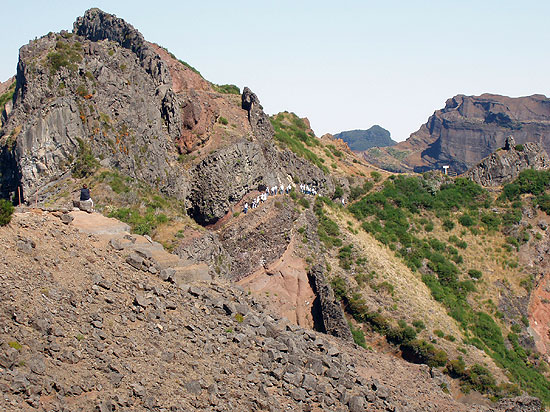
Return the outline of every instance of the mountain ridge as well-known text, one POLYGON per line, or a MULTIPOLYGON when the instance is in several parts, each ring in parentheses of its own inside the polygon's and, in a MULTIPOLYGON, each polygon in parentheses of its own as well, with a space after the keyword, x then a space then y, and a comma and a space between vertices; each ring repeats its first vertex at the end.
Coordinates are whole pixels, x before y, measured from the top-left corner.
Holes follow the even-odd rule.
MULTIPOLYGON (((33 332, 34 321, 4 309, 11 333, 0 342, 9 369, 0 378, 14 406, 53 401, 58 409, 94 396, 96 389, 60 376, 51 385, 26 367, 28 349, 41 354, 41 342, 46 339, 46 364, 78 360, 55 345, 69 345, 93 367, 96 381, 109 390, 109 399, 93 398, 100 410, 177 408, 159 388, 162 375, 185 408, 213 408, 220 410, 280 409, 287 402, 290 409, 425 409, 467 408, 455 400, 470 389, 485 394, 466 397, 474 403, 468 410, 500 411, 528 402, 535 411, 541 404, 529 397, 490 404, 489 397, 513 397, 525 389, 549 402, 544 358, 545 349, 529 326, 544 319, 544 274, 534 267, 548 243, 546 198, 524 183, 519 188, 524 198, 497 199, 498 192, 488 191, 463 178, 456 179, 436 173, 402 176, 378 170, 356 156, 343 141, 328 135, 316 138, 307 120, 287 112, 267 117, 257 96, 246 86, 242 92, 232 85, 214 85, 162 47, 147 42, 137 30, 123 20, 93 8, 75 22, 74 32, 51 33, 22 47, 13 104, 0 133, 2 194, 31 206, 0 231, 12 259, 1 258, 10 275, 0 279, 32 294, 13 294, 25 316, 37 306, 27 299, 56 298, 59 287, 76 299, 63 301, 63 314, 93 304, 93 316, 65 324, 61 316, 47 317, 58 326, 33 332), (70 209, 84 182, 91 190, 97 211, 126 222, 135 233, 123 235, 105 248, 89 249, 85 238, 72 233, 70 209), (350 378, 302 362, 304 355, 316 357, 321 347, 343 356, 342 370, 353 371, 350 378), (121 326, 143 325, 150 334, 141 337, 130 334, 134 342, 122 341, 112 326, 119 321, 109 315, 112 306, 121 309, 121 326), (239 377, 228 387, 209 372, 210 355, 230 357, 218 374, 239 377), (191 381, 170 364, 182 348, 172 345, 179 339, 193 359, 188 365, 191 381), (162 366, 149 379, 131 357, 147 362, 159 354, 162 366), (388 382, 394 369, 403 371, 398 384, 388 393, 368 377, 388 382), (32 277, 32 287, 16 267, 29 268, 28 277, 41 265, 51 269, 52 276, 32 277), (174 253, 166 261, 177 261, 179 266, 166 268, 157 258, 161 248, 174 253), (149 348, 156 336, 168 336, 166 352, 149 348), (368 380, 355 377, 353 364, 355 356, 369 359, 359 373, 368 380), (291 320, 272 334, 269 318, 291 320), (105 283, 87 269, 97 265, 109 280, 105 283), (69 267, 73 281, 59 285, 69 267), (111 338, 125 350, 110 352, 111 338), (270 306, 260 315, 254 300, 270 306), (323 345, 321 331, 337 348, 323 345), (408 372, 422 380, 420 386, 409 378, 408 372), (532 316, 529 302, 533 301, 537 316, 532 316), (257 358, 246 361, 247 349, 257 358), (241 394, 252 392, 249 403, 241 394), (39 207, 54 213, 41 215, 39 207), (276 403, 263 399, 275 395, 276 403)), ((533 171, 545 186, 545 171, 533 171)), ((488 122, 506 122, 497 113, 488 122)), ((325 357, 320 364, 331 365, 333 359, 325 357)), ((99 241, 92 233, 87 242, 99 241)))
POLYGON ((459 174, 464 172, 503 145, 506 137, 511 134, 519 144, 527 142, 537 142, 542 144, 547 152, 550 148, 550 99, 540 94, 516 98, 487 93, 479 96, 456 95, 446 101, 444 108, 435 111, 425 124, 405 141, 399 143, 390 149, 371 150, 365 154, 365 159, 379 166, 384 165, 394 170, 423 172, 427 170, 438 169, 445 165, 450 166, 453 171, 459 174))

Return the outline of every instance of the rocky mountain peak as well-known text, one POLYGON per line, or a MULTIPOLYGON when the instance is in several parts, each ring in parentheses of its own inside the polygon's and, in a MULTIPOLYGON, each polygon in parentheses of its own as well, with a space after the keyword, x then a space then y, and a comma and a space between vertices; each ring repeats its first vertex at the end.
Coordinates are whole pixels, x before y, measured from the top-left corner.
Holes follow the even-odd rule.
POLYGON ((366 159, 373 163, 391 170, 421 172, 433 169, 439 169, 446 164, 451 170, 458 173, 463 173, 503 145, 506 137, 512 133, 518 143, 540 142, 546 151, 550 150, 550 99, 542 95, 535 95, 515 98, 492 94, 483 94, 479 96, 468 96, 460 94, 447 100, 443 108, 434 112, 425 123, 404 142, 398 144, 389 149, 372 149, 365 155, 366 159))

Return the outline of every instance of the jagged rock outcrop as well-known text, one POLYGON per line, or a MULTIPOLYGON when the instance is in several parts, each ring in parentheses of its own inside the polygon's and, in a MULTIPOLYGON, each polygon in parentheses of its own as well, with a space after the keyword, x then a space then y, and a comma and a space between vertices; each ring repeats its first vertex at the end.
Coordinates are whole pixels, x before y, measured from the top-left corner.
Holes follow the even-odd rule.
POLYGON ((511 181, 517 177, 521 171, 526 169, 543 170, 550 168, 550 158, 540 143, 534 143, 528 142, 516 146, 514 137, 510 136, 506 140, 504 147, 484 159, 477 165, 465 173, 464 176, 483 186, 498 186, 511 181))
POLYGON ((186 183, 172 166, 177 155, 172 139, 180 134, 181 115, 172 91, 169 71, 158 55, 145 43, 140 33, 124 21, 97 9, 91 9, 75 23, 74 33, 50 34, 21 47, 13 111, 2 130, 5 157, 17 166, 16 179, 2 178, 3 191, 15 191, 15 186, 21 187, 24 198, 36 198, 45 186, 60 179, 70 168, 73 161, 82 155, 82 147, 89 146, 94 156, 102 159, 102 165, 119 169, 124 174, 144 181, 176 196, 183 197, 186 183))
POLYGON ((90 9, 75 22, 73 33, 50 34, 21 47, 13 109, 0 133, 2 169, 0 184, 3 197, 15 194, 20 187, 23 198, 41 201, 47 198, 50 189, 69 177, 75 162, 83 157, 87 163, 93 160, 89 155, 101 160, 101 166, 117 170, 122 174, 149 184, 174 197, 185 200, 186 208, 195 219, 203 224, 213 223, 227 213, 229 207, 260 184, 286 184, 294 178, 316 184, 329 194, 334 188, 332 181, 320 169, 289 151, 279 150, 274 146, 273 129, 256 95, 246 88, 241 96, 241 109, 235 105, 237 97, 214 92, 211 85, 194 70, 160 47, 147 42, 137 30, 123 20, 97 9, 90 9), (198 154, 199 159, 187 165, 177 161, 179 153, 188 153, 206 145, 207 149, 198 154), (222 113, 224 124, 215 122, 222 113), (224 127, 231 120, 231 126, 224 127))
POLYGON ((247 113, 253 135, 251 140, 243 139, 229 146, 221 148, 209 155, 190 170, 191 185, 188 198, 188 214, 201 224, 213 224, 227 213, 230 205, 235 203, 247 193, 258 190, 260 187, 287 184, 295 180, 306 182, 320 188, 320 194, 331 194, 334 189, 334 181, 315 165, 287 150, 278 151, 274 144, 274 130, 256 95, 245 86, 242 96, 242 107, 247 113))
POLYGON ((317 264, 312 267, 308 273, 311 282, 314 287, 317 302, 314 302, 314 305, 319 305, 313 309, 318 311, 320 320, 323 321, 319 331, 350 341, 354 340, 339 302, 337 301, 331 288, 328 283, 324 274, 324 266, 317 264))
POLYGON ((447 100, 444 108, 435 112, 422 127, 405 141, 386 149, 371 149, 364 155, 367 161, 389 170, 422 172, 433 169, 438 169, 449 164, 451 172, 462 173, 472 167, 484 158, 503 146, 506 136, 513 134, 517 143, 534 142, 540 143, 546 151, 550 151, 550 99, 543 95, 537 95, 515 98, 491 94, 484 94, 480 96, 471 96, 459 95, 447 100))

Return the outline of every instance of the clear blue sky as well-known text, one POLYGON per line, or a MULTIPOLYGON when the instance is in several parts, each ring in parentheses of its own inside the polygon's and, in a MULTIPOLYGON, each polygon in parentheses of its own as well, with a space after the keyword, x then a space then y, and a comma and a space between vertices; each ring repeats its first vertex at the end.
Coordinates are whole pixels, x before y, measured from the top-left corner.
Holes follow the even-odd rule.
POLYGON ((446 99, 456 94, 480 94, 486 92, 517 96, 539 93, 550 96, 550 1, 467 0, 459 1, 298 1, 147 1, 45 1, 28 0, 3 2, 0 53, 0 79, 4 80, 15 73, 19 47, 32 39, 53 31, 72 28, 73 21, 88 8, 98 7, 125 19, 144 34, 146 39, 160 44, 201 71, 205 78, 216 83, 234 83, 240 87, 249 86, 259 97, 266 111, 271 114, 287 109, 310 119, 316 134, 368 127, 378 124, 390 130, 394 139, 403 140, 419 128, 435 110, 443 106, 446 99))

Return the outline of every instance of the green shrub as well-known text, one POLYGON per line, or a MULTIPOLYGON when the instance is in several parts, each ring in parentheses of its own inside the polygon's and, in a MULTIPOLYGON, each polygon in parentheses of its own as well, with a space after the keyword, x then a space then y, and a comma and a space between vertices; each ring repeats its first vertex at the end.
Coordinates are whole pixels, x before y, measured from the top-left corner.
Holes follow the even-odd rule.
POLYGON ((470 269, 468 272, 469 276, 474 279, 480 279, 482 276, 482 272, 478 270, 474 269, 470 269))
POLYGON ((22 345, 19 342, 15 341, 10 341, 9 343, 8 341, 8 346, 9 346, 14 349, 18 350, 22 349, 22 345))
POLYGON ((515 323, 511 325, 511 331, 515 333, 521 333, 522 328, 521 327, 519 324, 515 323))
POLYGON ((346 270, 350 270, 353 259, 352 258, 352 253, 353 245, 349 244, 345 246, 344 246, 340 249, 339 250, 338 254, 339 262, 341 267, 346 270))
POLYGON ((304 197, 301 197, 298 202, 300 205, 307 209, 310 207, 310 203, 309 200, 304 197))
POLYGON ((371 287, 375 292, 383 291, 387 293, 388 294, 393 295, 394 293, 394 286, 390 283, 388 281, 384 281, 378 284, 372 284, 371 287))
POLYGON ((344 154, 333 145, 331 144, 329 144, 325 146, 331 151, 333 155, 339 158, 341 158, 343 155, 344 154))
POLYGON ((386 337, 389 342, 400 345, 402 344, 406 344, 410 342, 415 339, 417 334, 416 330, 412 327, 402 323, 398 328, 389 328, 386 333, 386 337))
POLYGON ((81 139, 77 137, 77 141, 79 146, 76 158, 71 171, 74 178, 82 178, 91 175, 99 166, 99 162, 94 156, 89 145, 81 139))
POLYGON ((466 227, 470 227, 476 224, 475 220, 468 214, 462 214, 458 219, 459 223, 463 226, 466 227))
POLYGON ((452 230, 455 226, 455 224, 452 220, 448 219, 445 219, 442 224, 443 228, 447 231, 448 231, 452 230))
POLYGON ((358 345, 366 349, 367 347, 364 333, 361 328, 354 328, 352 323, 350 321, 349 325, 352 335, 354 342, 358 345))
POLYGON ((548 194, 543 194, 536 197, 536 203, 540 209, 548 215, 550 215, 550 195, 548 194))
POLYGON ((121 208, 113 210, 108 216, 115 218, 129 224, 133 230, 134 233, 141 235, 149 235, 161 224, 168 222, 168 217, 164 214, 156 212, 154 207, 148 207, 145 213, 141 213, 139 209, 135 208, 121 208))
POLYGON ((340 186, 336 186, 335 190, 333 194, 332 199, 334 199, 341 198, 344 194, 343 188, 340 186))
POLYGON ((375 182, 379 182, 381 180, 382 176, 379 172, 375 171, 372 171, 370 174, 373 179, 375 182))
POLYGON ((518 152, 523 152, 524 150, 524 146, 522 144, 518 144, 515 146, 515 150, 520 151, 518 152))
POLYGON ((82 48, 81 43, 77 42, 71 44, 61 41, 56 41, 55 50, 48 53, 46 60, 51 72, 49 73, 54 74, 63 67, 67 68, 72 72, 76 71, 77 67, 76 63, 82 62, 82 48))
POLYGON ((447 362, 447 355, 444 350, 435 348, 435 346, 423 340, 418 340, 416 339, 401 345, 404 358, 412 361, 416 363, 424 363, 431 367, 439 367, 444 366, 447 362))
POLYGON ((338 276, 336 276, 332 278, 330 282, 336 298, 340 300, 343 300, 347 295, 347 287, 346 283, 344 279, 338 276))
POLYGON ((226 84, 222 85, 212 84, 213 89, 217 92, 219 93, 226 94, 234 94, 239 95, 241 94, 240 89, 236 85, 230 84, 226 84))
POLYGON ((339 228, 337 224, 325 215, 323 209, 323 203, 328 199, 318 196, 315 201, 314 208, 313 206, 314 211, 317 216, 319 224, 318 227, 318 234, 319 238, 327 247, 342 246, 342 242, 339 237, 341 233, 339 228))
POLYGON ((374 185, 371 181, 367 181, 361 186, 355 186, 350 188, 350 193, 349 197, 350 201, 353 201, 359 198, 371 190, 374 185))
POLYGON ((488 230, 490 230, 494 231, 498 230, 501 220, 499 216, 496 213, 492 212, 487 212, 482 215, 481 218, 482 223, 486 226, 488 230))
POLYGON ((4 108, 5 104, 9 101, 13 99, 13 97, 15 90, 16 86, 16 82, 14 81, 9 87, 7 91, 1 95, 0 96, 0 114, 1 114, 4 108))
POLYGON ((296 154, 304 158, 319 167, 324 173, 328 173, 328 169, 317 155, 305 146, 319 146, 320 142, 314 135, 307 131, 307 127, 303 120, 294 114, 285 112, 271 117, 270 120, 275 132, 275 139, 287 147, 296 154))
POLYGON ((228 122, 227 118, 226 118, 222 116, 221 115, 218 119, 219 123, 221 123, 223 125, 227 125, 228 123, 228 122))
POLYGON ((412 323, 412 324, 417 330, 417 332, 420 332, 422 330, 426 328, 426 327, 423 321, 421 320, 414 320, 412 323))
POLYGON ((126 193, 130 191, 130 188, 125 183, 129 181, 127 177, 123 177, 116 171, 113 172, 105 171, 100 174, 98 180, 101 182, 106 182, 116 194, 126 193))
POLYGON ((10 223, 14 211, 14 207, 12 203, 9 201, 5 199, 0 199, 0 226, 5 226, 10 223))

